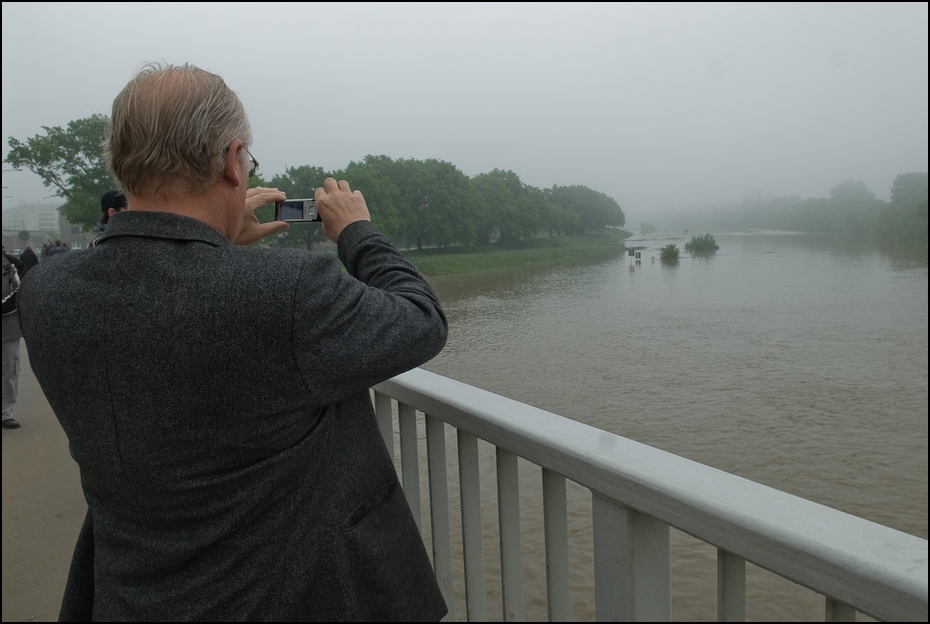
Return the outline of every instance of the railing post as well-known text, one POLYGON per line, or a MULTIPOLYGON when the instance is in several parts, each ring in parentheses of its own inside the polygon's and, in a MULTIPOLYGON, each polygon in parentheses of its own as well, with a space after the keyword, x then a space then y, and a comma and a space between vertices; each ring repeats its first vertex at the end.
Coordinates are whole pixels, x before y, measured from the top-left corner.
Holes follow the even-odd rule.
POLYGON ((416 411, 414 407, 398 402, 398 428, 400 436, 401 468, 403 489, 409 506, 417 524, 417 528, 421 530, 422 521, 421 514, 419 475, 419 455, 416 416, 416 411))
POLYGON ((717 601, 718 621, 725 622, 744 622, 746 616, 745 603, 746 599, 745 570, 745 559, 722 550, 718 548, 717 559, 717 601))
POLYGON ((567 502, 565 477, 551 470, 542 469, 543 488, 545 549, 547 576, 547 592, 548 618, 550 622, 571 621, 570 582, 568 552, 567 502))
POLYGON ((825 600, 825 622, 856 622, 856 610, 852 607, 842 602, 826 597, 825 600))
POLYGON ((445 422, 426 414, 425 420, 427 443, 427 453, 429 488, 429 499, 433 562, 436 578, 449 610, 443 621, 455 621, 451 544, 451 520, 449 508, 449 494, 445 439, 445 422))
POLYGON ((487 602, 484 569, 480 490, 480 475, 478 457, 478 437, 458 428, 457 432, 458 442, 460 487, 464 562, 465 566, 465 585, 466 607, 468 621, 487 621, 487 602))
POLYGON ((391 396, 378 391, 374 391, 374 408, 379 429, 388 451, 392 460, 395 458, 393 433, 393 400, 391 396))
POLYGON ((650 517, 638 513, 594 492, 592 504, 594 535, 596 617, 598 621, 671 621, 670 531, 667 525, 650 517))
POLYGON ((496 450, 498 495, 502 593, 504 622, 525 622, 521 549, 518 456, 497 446, 496 450))

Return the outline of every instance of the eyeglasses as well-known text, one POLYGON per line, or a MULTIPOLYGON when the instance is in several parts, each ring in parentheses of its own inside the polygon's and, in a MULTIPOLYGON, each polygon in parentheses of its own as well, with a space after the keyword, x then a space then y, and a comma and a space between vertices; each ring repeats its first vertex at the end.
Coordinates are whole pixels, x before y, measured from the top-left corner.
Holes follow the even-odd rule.
POLYGON ((250 152, 246 148, 246 151, 251 162, 251 167, 249 171, 249 178, 253 177, 257 171, 259 167, 259 163, 250 152))
MULTIPOLYGON (((259 167, 259 163, 249 151, 247 148, 246 152, 249 158, 251 165, 248 176, 250 179, 254 176, 257 171, 259 167)), ((229 147, 225 147, 224 153, 228 154, 229 147)))

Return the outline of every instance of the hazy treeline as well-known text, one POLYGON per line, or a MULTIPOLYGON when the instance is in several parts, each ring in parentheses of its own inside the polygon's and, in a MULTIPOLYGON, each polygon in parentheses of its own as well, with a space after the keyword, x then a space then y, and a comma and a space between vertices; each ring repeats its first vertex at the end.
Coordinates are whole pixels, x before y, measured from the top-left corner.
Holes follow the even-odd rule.
MULTIPOLYGON (((584 186, 558 186, 542 189, 522 183, 517 173, 498 169, 469 177, 451 163, 435 159, 419 160, 367 155, 361 162, 352 162, 343 170, 331 171, 308 165, 292 167, 266 181, 260 173, 249 184, 281 188, 291 198, 307 197, 328 176, 347 179, 353 188, 363 191, 373 218, 381 229, 394 243, 407 248, 469 246, 525 240, 540 235, 570 235, 625 225, 625 214, 617 202, 607 195, 584 186)), ((902 173, 893 180, 890 201, 879 200, 862 182, 847 180, 834 187, 828 198, 801 199, 798 195, 775 198, 747 197, 739 204, 689 212, 673 219, 676 228, 709 231, 744 229, 769 229, 820 232, 873 237, 889 240, 928 242, 928 173, 902 173)), ((16 167, 28 167, 66 201, 61 210, 71 222, 91 231, 100 219, 99 196, 114 186, 101 156, 106 117, 100 114, 70 122, 67 128, 45 126, 46 133, 22 141, 9 137, 10 150, 4 162, 16 167)), ((294 226, 270 244, 307 245, 322 238, 319 226, 294 226)), ((271 206, 257 212, 262 220, 273 219, 271 206)))
POLYGON ((742 229, 764 229, 829 233, 874 238, 887 241, 928 242, 928 172, 917 172, 897 175, 891 186, 891 199, 887 202, 876 197, 862 182, 847 180, 834 187, 828 198, 814 198, 802 199, 797 196, 770 198, 748 196, 736 205, 718 206, 677 218, 678 224, 691 229, 723 231, 742 229))
MULTIPOLYGON (((395 243, 408 248, 467 246, 481 245, 497 241, 512 242, 532 238, 543 233, 551 236, 570 235, 599 230, 607 226, 624 226, 625 215, 617 202, 606 195, 583 186, 555 186, 543 189, 524 184, 516 173, 497 169, 470 177, 450 163, 439 160, 393 159, 387 156, 368 155, 363 161, 350 163, 345 169, 327 172, 318 167, 305 166, 286 168, 286 174, 273 176, 266 185, 282 189, 290 198, 307 197, 327 176, 348 180, 353 188, 363 192, 373 219, 383 233, 395 243)), ((319 239, 319 228, 292 226, 277 244, 309 243, 319 239)), ((258 214, 263 221, 270 216, 267 208, 258 214)))

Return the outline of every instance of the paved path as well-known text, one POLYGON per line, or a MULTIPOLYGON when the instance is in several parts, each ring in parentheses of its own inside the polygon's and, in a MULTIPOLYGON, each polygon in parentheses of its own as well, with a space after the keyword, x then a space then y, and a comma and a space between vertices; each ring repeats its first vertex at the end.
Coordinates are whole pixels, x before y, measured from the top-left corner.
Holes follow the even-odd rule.
POLYGON ((2 431, 2 622, 56 622, 74 545, 86 510, 77 467, 69 453, 67 439, 36 380, 29 365, 24 343, 21 347, 22 369, 19 382, 19 398, 13 414, 22 425, 19 429, 2 431))

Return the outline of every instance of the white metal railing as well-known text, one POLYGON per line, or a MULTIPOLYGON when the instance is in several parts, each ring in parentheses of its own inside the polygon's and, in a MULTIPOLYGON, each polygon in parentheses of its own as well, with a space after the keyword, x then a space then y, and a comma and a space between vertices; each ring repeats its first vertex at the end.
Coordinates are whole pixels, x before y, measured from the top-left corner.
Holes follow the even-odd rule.
POLYGON ((460 552, 463 570, 456 586, 464 590, 467 621, 488 621, 488 615, 481 508, 479 440, 493 446, 496 469, 501 597, 504 621, 524 620, 524 577, 521 546, 518 458, 541 468, 546 576, 546 606, 550 622, 571 620, 566 484, 576 483, 590 491, 593 557, 594 605, 597 621, 671 621, 671 528, 675 528, 717 548, 717 616, 719 621, 745 621, 747 561, 824 596, 824 621, 855 621, 856 611, 882 621, 928 621, 928 541, 783 492, 540 409, 418 368, 374 386, 373 395, 379 426, 393 457, 396 443, 403 490, 419 523, 423 513, 421 501, 427 501, 429 525, 421 528, 432 553, 436 575, 451 611, 445 620, 455 621, 453 551, 460 552), (461 543, 454 544, 450 506, 450 475, 458 471, 461 543), (446 461, 447 435, 454 436, 458 462, 446 461), (427 466, 427 492, 421 491, 420 465, 427 466))

